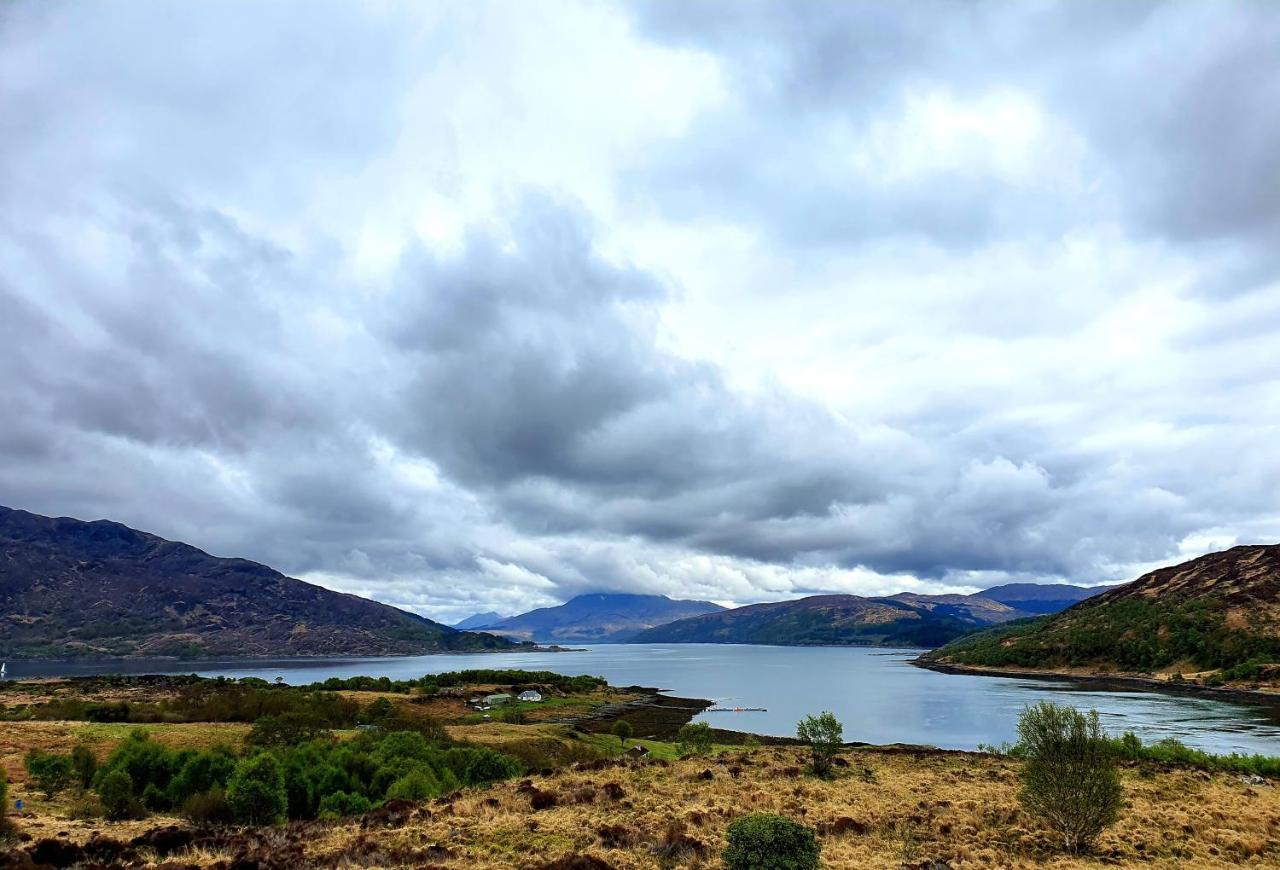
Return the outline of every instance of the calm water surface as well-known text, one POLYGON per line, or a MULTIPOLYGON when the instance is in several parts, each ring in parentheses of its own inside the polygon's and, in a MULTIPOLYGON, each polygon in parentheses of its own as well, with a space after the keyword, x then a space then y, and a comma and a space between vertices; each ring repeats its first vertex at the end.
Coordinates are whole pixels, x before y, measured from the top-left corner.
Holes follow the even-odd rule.
POLYGON ((1147 741, 1172 736, 1210 751, 1280 754, 1280 709, 1191 697, 1086 686, 1043 680, 940 674, 907 664, 920 651, 856 648, 681 644, 682 645, 597 645, 582 652, 436 655, 412 657, 227 661, 136 661, 106 664, 56 663, 9 663, 10 678, 113 672, 142 673, 196 673, 207 676, 282 678, 290 684, 308 683, 334 676, 372 675, 405 678, 468 668, 519 668, 604 676, 611 684, 652 686, 670 690, 675 695, 715 700, 719 706, 764 707, 768 712, 704 713, 699 718, 716 726, 764 734, 793 735, 797 720, 807 713, 830 710, 844 723, 845 740, 875 743, 916 743, 962 749, 1014 740, 1016 718, 1026 704, 1048 699, 1098 711, 1109 731, 1132 729, 1147 741))

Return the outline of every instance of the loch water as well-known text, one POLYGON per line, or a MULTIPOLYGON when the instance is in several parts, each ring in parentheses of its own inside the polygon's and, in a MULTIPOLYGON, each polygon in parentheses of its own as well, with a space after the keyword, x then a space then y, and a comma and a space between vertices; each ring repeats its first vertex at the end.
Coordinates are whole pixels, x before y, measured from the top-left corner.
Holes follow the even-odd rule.
POLYGON ((963 749, 1014 741, 1017 716, 1026 705, 1045 699, 1098 710, 1105 728, 1115 733, 1131 729, 1148 742, 1170 736, 1206 751, 1280 754, 1280 707, 1134 689, 1113 685, 936 673, 909 664, 919 651, 870 648, 686 644, 616 645, 597 645, 574 652, 464 654, 399 657, 266 659, 230 661, 136 660, 106 663, 48 662, 9 662, 9 678, 98 673, 194 673, 206 676, 254 677, 300 684, 355 675, 388 676, 396 680, 467 668, 517 668, 602 676, 612 684, 657 687, 677 696, 711 699, 720 707, 765 708, 765 712, 706 712, 698 718, 719 727, 772 735, 793 735, 798 718, 828 709, 844 723, 844 739, 878 744, 905 743, 963 749))

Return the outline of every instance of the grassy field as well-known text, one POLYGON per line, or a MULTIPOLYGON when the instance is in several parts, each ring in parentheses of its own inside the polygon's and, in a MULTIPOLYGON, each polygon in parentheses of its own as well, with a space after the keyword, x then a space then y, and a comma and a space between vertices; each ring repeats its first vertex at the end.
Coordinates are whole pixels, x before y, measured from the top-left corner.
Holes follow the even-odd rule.
MULTIPOLYGON (((515 755, 529 774, 494 785, 333 821, 296 821, 275 828, 205 828, 174 849, 134 846, 133 866, 146 867, 169 861, 211 870, 241 860, 272 859, 280 866, 350 867, 545 868, 549 870, 621 870, 719 867, 728 825, 751 811, 784 814, 818 830, 824 868, 921 867, 944 860, 950 868, 1280 866, 1280 790, 1271 782, 1230 772, 1148 760, 1123 765, 1126 806, 1118 823, 1103 834, 1094 853, 1079 857, 1063 854, 1054 836, 1018 806, 1020 759, 996 755, 899 748, 844 748, 837 757, 834 777, 825 781, 808 774, 805 749, 780 744, 749 748, 724 731, 707 756, 679 759, 673 743, 663 739, 619 740, 597 716, 582 725, 531 719, 524 724, 474 720, 458 698, 400 696, 387 698, 418 715, 440 715, 450 739, 515 755), (591 855, 598 863, 564 863, 572 855, 591 855), (644 759, 633 756, 636 745, 649 751, 644 759)), ((12 783, 11 796, 27 800, 27 816, 11 820, 32 845, 47 839, 82 844, 102 835, 125 842, 186 821, 164 815, 119 822, 84 817, 74 788, 46 801, 26 783, 21 757, 32 748, 64 752, 82 743, 104 758, 136 725, 62 721, 0 722, 0 760, 12 783)), ((167 746, 201 748, 222 744, 240 747, 250 727, 244 723, 146 724, 151 737, 167 746)), ((560 698, 543 708, 551 718, 620 701, 618 693, 602 691, 560 698)), ((384 693, 359 691, 351 696, 363 706, 378 701, 384 693)), ((671 712, 643 707, 631 711, 642 718, 671 712)), ((359 733, 349 729, 333 732, 339 740, 359 733)))

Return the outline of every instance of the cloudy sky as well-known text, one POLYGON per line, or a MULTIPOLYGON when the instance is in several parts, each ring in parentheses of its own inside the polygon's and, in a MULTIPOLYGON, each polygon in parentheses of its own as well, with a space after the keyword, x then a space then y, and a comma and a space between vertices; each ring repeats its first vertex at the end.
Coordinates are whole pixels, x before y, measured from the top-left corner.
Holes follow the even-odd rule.
POLYGON ((1105 582, 1235 542, 1280 541, 1280 5, 1272 3, 1019 3, 491 2, 73 3, 21 0, 0 6, 0 503, 47 514, 104 517, 451 621, 476 610, 520 611, 586 591, 624 589, 741 603, 826 592, 969 591, 1004 580, 1105 582))

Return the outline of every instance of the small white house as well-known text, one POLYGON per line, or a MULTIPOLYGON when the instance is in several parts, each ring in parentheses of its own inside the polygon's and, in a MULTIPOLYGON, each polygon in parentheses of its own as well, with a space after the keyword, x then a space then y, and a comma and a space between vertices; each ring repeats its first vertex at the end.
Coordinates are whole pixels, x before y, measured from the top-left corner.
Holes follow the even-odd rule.
POLYGON ((538 691, 528 690, 521 693, 517 698, 522 702, 538 702, 542 701, 542 696, 538 691))

